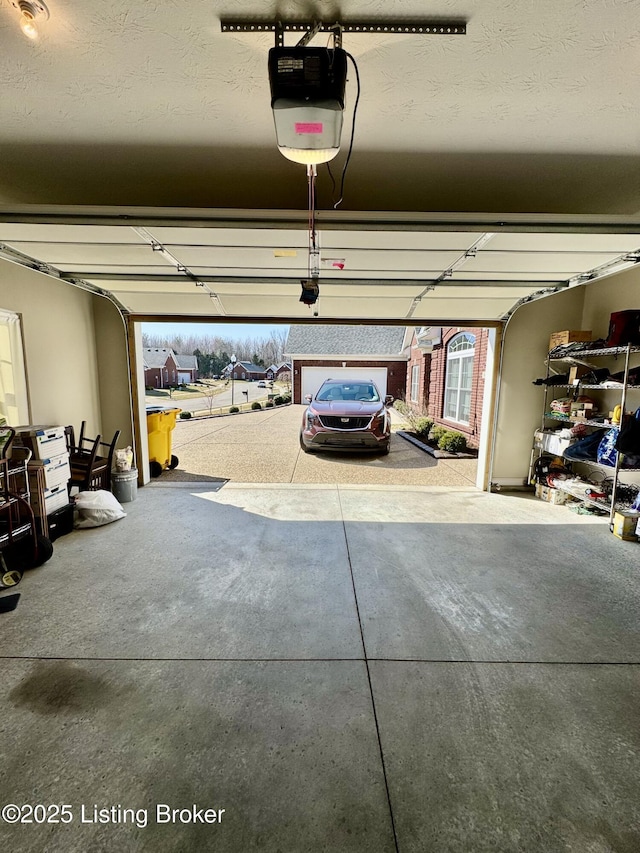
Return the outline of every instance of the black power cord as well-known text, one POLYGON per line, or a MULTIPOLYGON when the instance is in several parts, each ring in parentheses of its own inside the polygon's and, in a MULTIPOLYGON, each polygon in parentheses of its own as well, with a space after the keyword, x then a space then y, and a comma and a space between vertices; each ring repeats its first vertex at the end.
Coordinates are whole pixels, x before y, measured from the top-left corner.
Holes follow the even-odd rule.
MULTIPOLYGON (((352 154, 355 131, 357 110, 360 97, 361 87, 359 73, 356 61, 352 55, 345 51, 345 53, 353 65, 356 77, 357 89, 356 98, 354 104, 351 132, 348 153, 342 171, 340 185, 340 194, 338 200, 334 201, 333 208, 335 209, 342 203, 346 171, 352 154)), ((332 198, 335 199, 336 182, 328 161, 327 169, 332 182, 332 198)))

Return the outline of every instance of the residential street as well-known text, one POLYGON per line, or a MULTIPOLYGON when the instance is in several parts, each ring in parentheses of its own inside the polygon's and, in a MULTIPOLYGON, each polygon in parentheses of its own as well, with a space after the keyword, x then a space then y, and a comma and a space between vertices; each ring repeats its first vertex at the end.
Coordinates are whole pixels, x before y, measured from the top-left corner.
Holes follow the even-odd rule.
MULTIPOLYGON (((262 401, 267 401, 267 396, 270 392, 270 388, 259 388, 257 382, 248 382, 237 379, 234 384, 232 400, 232 387, 230 382, 227 388, 213 398, 212 405, 214 413, 221 408, 225 408, 231 405, 240 405, 245 402, 262 401)), ((147 394, 145 398, 147 405, 155 405, 167 407, 174 406, 183 410, 192 412, 203 411, 209 411, 210 403, 208 397, 195 395, 182 399, 175 399, 147 394)), ((278 390, 274 393, 281 393, 280 386, 275 386, 278 390)))

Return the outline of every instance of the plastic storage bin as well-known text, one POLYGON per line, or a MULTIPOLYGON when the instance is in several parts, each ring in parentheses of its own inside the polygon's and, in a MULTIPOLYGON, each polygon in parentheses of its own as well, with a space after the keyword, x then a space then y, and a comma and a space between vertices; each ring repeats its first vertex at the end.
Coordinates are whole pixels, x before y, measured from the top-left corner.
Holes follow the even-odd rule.
POLYGON ((155 407, 147 407, 147 420, 150 473, 153 478, 159 476, 165 468, 174 468, 178 465, 179 459, 171 453, 172 447, 172 432, 175 426, 177 416, 181 409, 177 408, 171 408, 163 409, 155 407))

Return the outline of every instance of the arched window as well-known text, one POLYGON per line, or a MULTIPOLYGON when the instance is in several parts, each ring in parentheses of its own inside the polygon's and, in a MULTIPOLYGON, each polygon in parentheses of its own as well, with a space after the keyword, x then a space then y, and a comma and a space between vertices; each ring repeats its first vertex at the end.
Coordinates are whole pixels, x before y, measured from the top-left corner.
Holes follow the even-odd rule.
POLYGON ((470 422, 471 397, 475 348, 475 335, 466 332, 462 332, 451 339, 447 347, 447 355, 443 418, 466 424, 470 422))

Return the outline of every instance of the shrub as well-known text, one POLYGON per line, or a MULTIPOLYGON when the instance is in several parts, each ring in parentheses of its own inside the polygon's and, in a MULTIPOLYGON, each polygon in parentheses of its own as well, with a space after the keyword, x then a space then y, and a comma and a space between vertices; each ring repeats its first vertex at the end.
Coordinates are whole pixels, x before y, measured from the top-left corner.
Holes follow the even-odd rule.
POLYGON ((277 397, 276 395, 274 402, 276 406, 281 405, 285 403, 285 399, 283 396, 279 395, 277 397))
POLYGON ((291 395, 287 394, 286 394, 284 395, 283 396, 283 401, 285 404, 291 402, 291 395))
POLYGON ((188 411, 181 411, 179 417, 181 419, 191 419, 192 417, 192 413, 188 411))
POLYGON ((237 406, 233 406, 229 408, 229 413, 237 413, 240 411, 238 407, 237 406))
POLYGON ((412 425, 415 432, 421 436, 428 436, 432 428, 434 423, 432 419, 422 416, 424 417, 418 417, 412 420, 412 425))
POLYGON ((394 401, 393 406, 397 411, 404 415, 406 415, 411 411, 409 406, 402 400, 398 399, 394 401))
POLYGON ((466 437, 462 434, 456 431, 446 431, 440 438, 438 442, 438 446, 441 450, 453 453, 463 452, 466 448, 467 442, 466 437))
POLYGON ((269 401, 265 403, 265 408, 269 408, 274 407, 274 405, 273 401, 269 401))
POLYGON ((429 438, 437 443, 444 434, 448 432, 447 428, 441 425, 436 425, 432 427, 429 438))
POLYGON ((261 404, 257 401, 253 401, 255 402, 252 402, 251 407, 252 410, 261 410, 262 408, 261 404))

